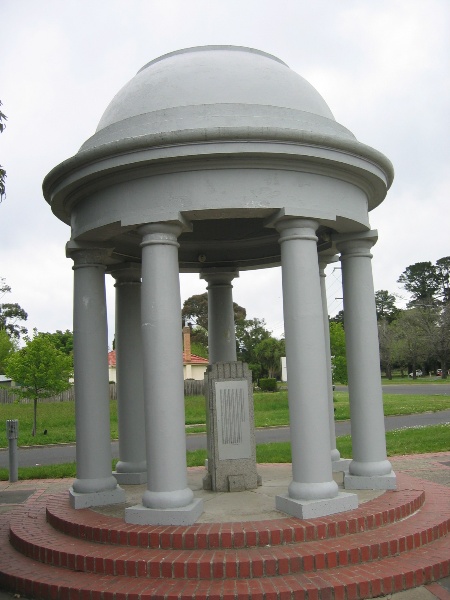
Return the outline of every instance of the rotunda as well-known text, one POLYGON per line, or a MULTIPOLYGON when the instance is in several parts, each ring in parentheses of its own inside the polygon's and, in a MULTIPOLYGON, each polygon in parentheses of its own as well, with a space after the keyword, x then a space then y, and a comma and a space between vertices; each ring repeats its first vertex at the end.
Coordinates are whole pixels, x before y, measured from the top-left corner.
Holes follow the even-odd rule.
POLYGON ((94 135, 83 144, 77 154, 54 168, 44 180, 44 195, 56 216, 72 227, 66 253, 74 262, 74 355, 77 427, 77 476, 69 495, 75 508, 124 501, 119 483, 148 483, 142 501, 140 522, 159 523, 163 512, 172 524, 194 522, 203 508, 187 485, 186 470, 179 272, 197 272, 208 283, 210 363, 236 361, 231 282, 243 270, 281 265, 282 269, 292 451, 293 478, 285 496, 276 500, 279 509, 297 516, 303 503, 315 503, 318 515, 349 509, 352 494, 340 494, 332 476, 333 469, 346 469, 345 488, 395 488, 395 478, 386 454, 375 306, 370 252, 378 233, 370 229, 369 212, 382 202, 393 179, 392 165, 384 155, 365 145, 335 119, 323 98, 309 83, 278 58, 254 49, 230 46, 204 46, 172 52, 149 62, 119 91, 105 111, 94 135), (335 442, 324 268, 340 254, 342 266, 353 449, 351 465, 341 460, 335 442), (111 473, 109 420, 105 272, 116 279, 116 337, 120 459, 115 474, 111 473))

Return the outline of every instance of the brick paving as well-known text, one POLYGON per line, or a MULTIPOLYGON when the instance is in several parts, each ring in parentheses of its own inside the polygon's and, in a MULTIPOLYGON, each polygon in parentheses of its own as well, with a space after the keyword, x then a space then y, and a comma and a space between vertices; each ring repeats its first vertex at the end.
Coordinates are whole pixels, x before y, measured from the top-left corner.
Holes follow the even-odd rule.
POLYGON ((120 518, 85 509, 76 511, 70 508, 67 499, 68 480, 0 483, 0 492, 35 490, 22 504, 7 507, 0 517, 0 587, 32 598, 60 600, 353 600, 391 594, 420 592, 420 598, 450 599, 445 579, 450 577, 450 501, 449 476, 450 452, 414 457, 399 457, 392 460, 398 476, 398 491, 384 493, 362 504, 354 511, 308 521, 286 518, 196 524, 188 527, 156 527, 128 525, 120 518))

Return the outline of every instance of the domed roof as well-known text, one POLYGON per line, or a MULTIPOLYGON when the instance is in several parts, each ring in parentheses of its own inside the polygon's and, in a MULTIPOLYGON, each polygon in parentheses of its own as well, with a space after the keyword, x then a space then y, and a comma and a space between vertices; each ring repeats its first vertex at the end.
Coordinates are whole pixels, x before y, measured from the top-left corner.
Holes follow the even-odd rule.
POLYGON ((162 133, 201 130, 207 132, 219 128, 242 127, 266 129, 270 128, 298 130, 345 139, 355 139, 351 132, 336 122, 327 104, 315 88, 278 58, 255 49, 231 46, 205 46, 181 50, 164 55, 146 64, 117 94, 107 108, 100 121, 95 135, 82 146, 81 151, 123 140, 162 133))

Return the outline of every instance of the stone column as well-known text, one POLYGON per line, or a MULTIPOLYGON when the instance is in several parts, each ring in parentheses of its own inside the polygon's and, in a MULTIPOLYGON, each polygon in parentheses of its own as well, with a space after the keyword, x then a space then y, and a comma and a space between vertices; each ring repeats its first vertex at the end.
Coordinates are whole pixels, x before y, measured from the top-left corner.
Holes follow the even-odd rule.
POLYGON ((110 267, 109 271, 115 279, 116 301, 115 345, 116 351, 117 390, 119 441, 119 461, 113 474, 120 484, 141 484, 147 481, 143 379, 142 347, 141 338, 141 265, 136 263, 125 263, 110 267))
POLYGON ((325 269, 327 265, 338 260, 336 256, 328 255, 319 255, 319 266, 322 304, 325 339, 325 344, 327 368, 326 369, 328 394, 329 417, 330 425, 330 440, 332 467, 333 471, 341 471, 348 465, 348 461, 343 461, 341 465, 340 454, 336 446, 335 422, 334 415, 333 388, 331 356, 328 308, 325 278, 326 278, 325 269))
POLYGON ((216 270, 212 272, 203 271, 201 277, 207 281, 208 285, 208 341, 209 361, 211 365, 220 362, 235 362, 237 359, 234 314, 231 282, 234 278, 239 276, 238 271, 224 271, 216 270))
POLYGON ((370 231, 359 234, 340 235, 336 237, 337 248, 341 253, 345 329, 348 372, 353 458, 349 467, 349 475, 344 478, 344 486, 349 489, 395 489, 396 479, 386 453, 385 433, 375 298, 371 265, 371 255, 370 250, 377 240, 377 231, 370 231))
POLYGON ((76 429, 76 446, 77 476, 70 490, 70 502, 73 508, 82 508, 124 502, 125 494, 111 473, 111 449, 109 395, 107 323, 105 286, 105 261, 109 250, 100 248, 80 248, 70 242, 67 246, 67 253, 74 261, 74 361, 76 429))
POLYGON ((312 220, 297 218, 276 221, 275 226, 280 233, 284 318, 286 341, 286 354, 289 385, 288 389, 291 439, 293 479, 288 488, 288 495, 277 496, 276 505, 278 509, 300 518, 310 518, 352 509, 357 506, 357 496, 350 494, 339 494, 337 485, 332 476, 329 419, 327 365, 321 292, 317 251, 317 238, 315 233, 319 223, 312 220))
POLYGON ((126 521, 132 523, 170 525, 185 525, 194 523, 203 510, 202 501, 194 498, 193 493, 187 484, 186 447, 182 347, 182 328, 178 260, 178 245, 177 238, 182 229, 181 225, 157 223, 142 226, 139 230, 142 236, 142 337, 144 368, 144 386, 147 451, 147 487, 140 505, 126 509, 126 521))

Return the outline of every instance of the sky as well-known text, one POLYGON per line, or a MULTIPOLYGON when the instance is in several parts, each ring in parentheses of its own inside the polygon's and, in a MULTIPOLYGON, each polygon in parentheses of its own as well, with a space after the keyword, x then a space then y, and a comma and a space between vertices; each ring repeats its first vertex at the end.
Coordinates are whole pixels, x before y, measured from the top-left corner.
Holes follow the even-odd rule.
MULTIPOLYGON (((319 90, 338 121, 353 132, 358 140, 384 153, 394 163, 395 181, 382 205, 370 213, 371 228, 378 230, 379 240, 372 250, 375 291, 384 289, 398 296, 398 306, 404 306, 408 295, 396 282, 406 267, 416 262, 431 261, 450 255, 450 167, 450 2, 446 0, 75 0, 0 0, 2 23, 0 42, 0 100, 8 121, 0 140, 0 164, 7 170, 6 197, 0 205, 0 275, 12 289, 0 302, 17 302, 28 312, 28 330, 49 331, 72 329, 72 303, 73 285, 72 260, 65 258, 65 245, 70 236, 70 228, 55 217, 42 195, 42 179, 56 165, 75 154, 84 141, 93 134, 106 107, 118 90, 152 59, 177 49, 210 44, 239 45, 258 49, 277 56, 319 90)), ((284 333, 280 268, 243 272, 233 283, 234 301, 246 308, 248 318, 261 318, 277 338, 284 333)), ((343 308, 339 264, 327 268, 328 312, 333 315, 343 308)), ((205 291, 205 283, 194 274, 180 276, 182 300, 205 291)), ((112 277, 106 276, 110 344, 114 335, 114 291, 112 277)))

